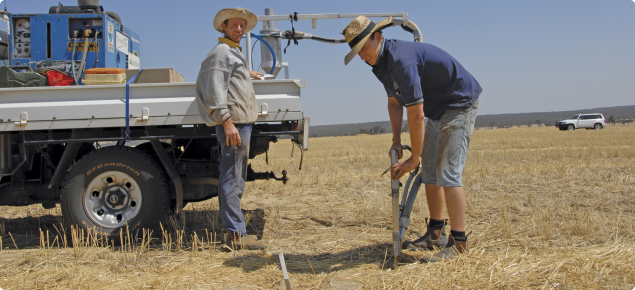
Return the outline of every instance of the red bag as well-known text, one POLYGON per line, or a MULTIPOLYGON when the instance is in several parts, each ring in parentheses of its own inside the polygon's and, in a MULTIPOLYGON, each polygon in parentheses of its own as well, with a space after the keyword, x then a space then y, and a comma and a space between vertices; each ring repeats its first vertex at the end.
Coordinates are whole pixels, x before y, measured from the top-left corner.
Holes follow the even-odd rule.
POLYGON ((48 78, 49 86, 69 86, 75 81, 72 77, 65 74, 61 72, 54 70, 50 70, 46 72, 47 78, 48 78))

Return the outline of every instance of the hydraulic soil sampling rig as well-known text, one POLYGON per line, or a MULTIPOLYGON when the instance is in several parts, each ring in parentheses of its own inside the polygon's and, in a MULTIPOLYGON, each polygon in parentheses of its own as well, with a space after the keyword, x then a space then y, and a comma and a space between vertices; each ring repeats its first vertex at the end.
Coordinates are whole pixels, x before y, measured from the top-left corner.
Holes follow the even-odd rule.
MULTIPOLYGON (((156 228, 168 212, 179 213, 186 203, 206 200, 217 196, 219 148, 213 127, 207 127, 199 116, 195 96, 195 84, 183 82, 183 76, 170 69, 141 69, 140 37, 122 23, 122 19, 115 13, 103 9, 98 0, 78 0, 78 6, 51 6, 48 14, 1 14, 0 36, 0 50, 4 50, 0 70, 0 205, 17 206, 40 204, 45 208, 51 208, 60 203, 66 224, 94 230, 108 237, 114 237, 124 227, 132 234, 142 228, 156 228)), ((288 78, 288 64, 282 61, 281 40, 311 39, 331 43, 345 43, 344 39, 329 39, 293 30, 283 32, 275 28, 274 21, 312 20, 315 29, 317 19, 353 18, 362 14, 311 14, 273 15, 273 9, 265 9, 265 16, 257 16, 263 27, 259 34, 247 33, 246 58, 250 63, 253 36, 261 42, 261 69, 272 76, 253 82, 259 110, 250 145, 249 159, 268 152, 270 143, 286 136, 303 151, 308 149, 309 118, 304 117, 301 105, 301 89, 306 86, 301 80, 288 78), (277 77, 284 67, 286 78, 277 77)), ((395 17, 393 23, 413 33, 416 40, 421 41, 421 35, 414 23, 408 21, 406 12, 383 14, 363 14, 369 17, 395 17)), ((256 172, 248 168, 248 181, 263 179, 288 180, 285 170, 279 178, 272 172, 256 172)))

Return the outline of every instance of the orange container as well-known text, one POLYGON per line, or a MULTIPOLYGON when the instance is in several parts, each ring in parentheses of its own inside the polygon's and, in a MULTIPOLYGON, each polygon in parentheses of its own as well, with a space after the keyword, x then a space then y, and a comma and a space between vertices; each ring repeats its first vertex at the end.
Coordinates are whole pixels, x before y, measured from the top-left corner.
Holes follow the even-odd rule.
POLYGON ((125 74, 125 69, 117 68, 94 68, 92 69, 86 69, 84 73, 85 74, 125 74))
POLYGON ((61 72, 54 70, 50 70, 46 72, 46 73, 49 85, 50 86, 69 86, 74 82, 73 78, 61 72))

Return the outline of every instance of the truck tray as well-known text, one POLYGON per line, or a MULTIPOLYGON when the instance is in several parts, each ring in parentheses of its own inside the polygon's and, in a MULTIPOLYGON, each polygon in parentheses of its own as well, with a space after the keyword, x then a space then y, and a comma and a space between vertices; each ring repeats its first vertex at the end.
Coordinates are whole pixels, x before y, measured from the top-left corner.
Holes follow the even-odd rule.
MULTIPOLYGON (((25 88, 0 88, 0 132, 30 130, 125 127, 126 117, 126 85, 94 85, 84 86, 25 88)), ((190 125, 204 123, 199 115, 195 94, 195 83, 131 84, 129 108, 130 115, 130 126, 190 125)), ((301 90, 305 84, 299 80, 284 79, 280 80, 252 81, 258 104, 258 122, 274 122, 303 120, 301 104, 301 90)))

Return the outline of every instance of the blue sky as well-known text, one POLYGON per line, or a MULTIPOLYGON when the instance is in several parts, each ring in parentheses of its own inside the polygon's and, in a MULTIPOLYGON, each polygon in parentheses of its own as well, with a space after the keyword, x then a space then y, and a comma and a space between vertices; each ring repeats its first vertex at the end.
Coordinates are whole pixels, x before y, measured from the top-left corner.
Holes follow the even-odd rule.
MULTIPOLYGON (((274 8, 276 14, 359 13, 407 12, 410 19, 422 29, 424 40, 449 52, 471 72, 483 87, 479 114, 487 114, 573 110, 608 106, 635 105, 635 3, 631 0, 600 0, 466 1, 264 1, 141 1, 101 0, 105 9, 119 14, 124 24, 141 36, 141 64, 143 68, 171 67, 184 75, 186 81, 195 81, 202 59, 216 44, 220 34, 213 29, 212 21, 218 10, 236 5, 247 8, 262 16, 265 8, 274 8)), ((292 44, 282 58, 290 67, 290 77, 304 80, 307 86, 303 91, 303 109, 313 125, 352 123, 388 120, 384 90, 366 65, 357 58, 345 67, 342 60, 349 49, 345 44, 327 44, 305 40, 297 46, 292 44)), ((311 21, 295 22, 295 29, 326 37, 337 38, 350 19, 317 21, 317 29, 311 29, 311 21)), ((10 0, 6 3, 9 13, 47 13, 49 8, 61 1, 25 0, 10 0)), ((412 40, 412 36, 398 28, 389 28, 384 33, 389 38, 412 40)), ((289 21, 278 21, 276 27, 283 30, 291 29, 289 21)), ((63 5, 77 5, 75 0, 62 0, 63 5)), ((253 62, 259 63, 259 44, 253 62)))

